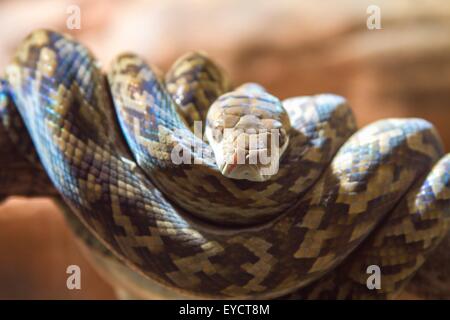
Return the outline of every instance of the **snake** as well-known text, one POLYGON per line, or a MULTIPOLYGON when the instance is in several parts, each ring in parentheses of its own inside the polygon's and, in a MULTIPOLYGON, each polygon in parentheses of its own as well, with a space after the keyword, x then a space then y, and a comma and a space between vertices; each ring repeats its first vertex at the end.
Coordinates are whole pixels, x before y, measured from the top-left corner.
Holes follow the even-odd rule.
POLYGON ((289 98, 281 101, 258 84, 250 83, 234 88, 224 70, 202 52, 191 52, 181 57, 164 73, 134 53, 117 55, 106 72, 89 50, 70 36, 39 28, 31 33, 19 46, 0 83, 0 118, 7 133, 25 158, 40 166, 77 220, 125 265, 147 279, 190 296, 216 299, 331 298, 340 299, 393 298, 404 287, 448 232, 450 225, 450 154, 445 155, 440 137, 431 123, 419 118, 399 118, 380 120, 359 129, 347 100, 335 94, 322 94, 289 98), (241 164, 236 161, 239 151, 245 160, 264 151, 277 155, 275 169, 259 161, 241 164), (367 287, 368 267, 374 265, 381 269, 381 288, 373 290, 367 287), (262 137, 277 142, 274 147, 262 137))

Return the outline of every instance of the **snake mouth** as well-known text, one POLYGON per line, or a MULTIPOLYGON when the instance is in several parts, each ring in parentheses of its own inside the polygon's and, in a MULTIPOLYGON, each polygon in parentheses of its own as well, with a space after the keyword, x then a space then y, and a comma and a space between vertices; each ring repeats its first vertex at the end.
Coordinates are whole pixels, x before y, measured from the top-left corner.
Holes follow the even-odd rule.
POLYGON ((280 157, 280 151, 278 147, 272 149, 270 146, 256 149, 246 148, 238 148, 240 147, 235 145, 231 152, 224 152, 227 154, 223 157, 223 161, 219 166, 221 171, 224 176, 234 179, 256 181, 260 182, 268 180, 278 172, 279 161, 280 157))
MULTIPOLYGON (((260 169, 257 165, 241 164, 238 163, 238 154, 234 153, 232 157, 233 161, 229 162, 224 162, 224 163, 221 169, 222 174, 230 178, 237 179, 244 179, 252 181, 263 181, 267 180, 270 176, 264 176, 260 174, 260 169)), ((248 154, 245 158, 248 159, 248 154)))
POLYGON ((224 176, 235 179, 242 180, 247 180, 260 182, 265 181, 270 179, 271 175, 265 175, 261 174, 261 170, 257 166, 247 165, 241 165, 235 164, 225 163, 221 171, 224 176))

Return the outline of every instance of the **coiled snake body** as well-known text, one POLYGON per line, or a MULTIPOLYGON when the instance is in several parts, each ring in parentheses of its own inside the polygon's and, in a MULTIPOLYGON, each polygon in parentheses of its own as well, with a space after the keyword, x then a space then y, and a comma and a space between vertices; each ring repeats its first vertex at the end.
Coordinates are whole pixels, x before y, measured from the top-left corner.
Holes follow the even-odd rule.
MULTIPOLYGON (((50 31, 39 30, 32 33, 22 44, 8 67, 0 95, 4 98, 0 114, 6 127, 21 117, 32 140, 41 164, 66 203, 91 232, 128 265, 161 284, 198 296, 220 298, 271 298, 283 296, 317 298, 323 297, 348 298, 391 297, 401 289, 448 231, 450 212, 450 155, 444 156, 439 138, 432 125, 422 119, 390 119, 376 122, 358 131, 350 109, 342 97, 329 94, 288 99, 282 102, 290 120, 289 145, 280 161, 278 173, 267 181, 234 180, 223 176, 217 166, 210 146, 190 131, 195 120, 204 120, 211 104, 231 89, 225 76, 215 64, 203 55, 193 53, 179 59, 164 78, 134 54, 121 55, 113 62, 106 81, 93 57, 85 47, 70 38, 50 31), (379 266, 382 273, 382 289, 370 290, 366 287, 367 269, 371 264, 379 266), (195 162, 176 164, 171 159, 172 149, 180 144, 195 162)), ((19 141, 28 139, 23 132, 19 141)))

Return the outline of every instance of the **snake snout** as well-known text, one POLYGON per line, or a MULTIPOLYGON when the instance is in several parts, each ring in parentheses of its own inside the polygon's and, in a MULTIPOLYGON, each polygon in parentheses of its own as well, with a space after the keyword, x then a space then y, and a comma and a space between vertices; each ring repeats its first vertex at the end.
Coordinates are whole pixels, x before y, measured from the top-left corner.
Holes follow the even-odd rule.
POLYGON ((244 179, 254 181, 266 181, 277 172, 280 154, 280 146, 285 145, 284 140, 280 145, 280 135, 277 129, 268 130, 267 128, 257 128, 251 127, 244 130, 242 128, 225 130, 222 146, 223 157, 223 161, 220 166, 221 171, 225 176, 236 179, 244 179))

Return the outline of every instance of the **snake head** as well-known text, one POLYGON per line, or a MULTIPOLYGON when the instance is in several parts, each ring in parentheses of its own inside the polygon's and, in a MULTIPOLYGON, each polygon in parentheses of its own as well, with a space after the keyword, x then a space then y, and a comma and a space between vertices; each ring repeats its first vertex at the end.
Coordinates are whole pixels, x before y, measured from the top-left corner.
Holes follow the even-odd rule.
POLYGON ((265 181, 278 172, 279 160, 288 146, 290 125, 289 118, 279 99, 269 94, 259 85, 249 83, 221 96, 213 103, 208 112, 206 121, 205 134, 214 152, 216 162, 222 174, 230 178, 257 181, 265 181))

